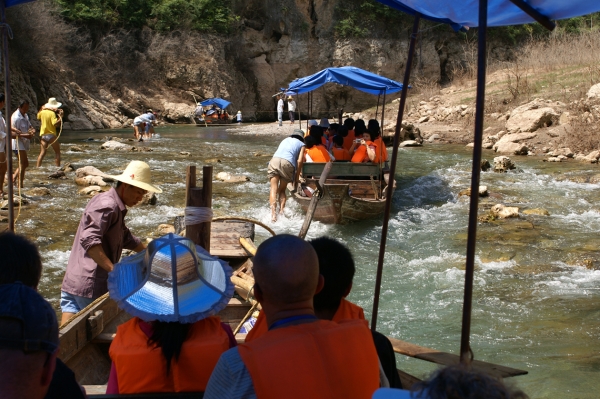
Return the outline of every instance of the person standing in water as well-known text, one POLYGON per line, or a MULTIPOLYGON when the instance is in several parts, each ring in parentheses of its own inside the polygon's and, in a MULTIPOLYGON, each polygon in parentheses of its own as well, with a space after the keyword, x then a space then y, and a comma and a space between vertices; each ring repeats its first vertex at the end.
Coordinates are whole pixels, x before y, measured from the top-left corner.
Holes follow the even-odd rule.
POLYGON ((49 146, 51 146, 55 153, 55 165, 60 166, 61 159, 60 148, 56 128, 62 125, 63 110, 61 109, 62 103, 58 102, 55 98, 50 98, 37 114, 37 119, 41 121, 40 135, 41 141, 41 146, 40 153, 37 160, 37 168, 40 168, 49 146))
POLYGON ((12 141, 12 149, 17 153, 18 157, 19 165, 13 175, 13 181, 19 183, 19 187, 23 188, 24 177, 26 168, 29 166, 28 157, 28 152, 30 148, 30 141, 33 137, 35 133, 35 130, 31 124, 27 113, 29 109, 29 100, 21 100, 17 109, 13 114, 11 118, 11 127, 12 133, 17 136, 12 141))

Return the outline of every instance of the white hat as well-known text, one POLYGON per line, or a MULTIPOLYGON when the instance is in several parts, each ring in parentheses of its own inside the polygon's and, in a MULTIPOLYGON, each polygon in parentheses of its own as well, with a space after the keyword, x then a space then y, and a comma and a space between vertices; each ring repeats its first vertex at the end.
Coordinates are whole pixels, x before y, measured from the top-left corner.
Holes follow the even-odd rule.
POLYGON ((55 97, 48 99, 48 103, 47 103, 43 106, 46 108, 58 108, 62 106, 62 103, 58 102, 55 97))
POLYGON ((308 124, 309 128, 311 126, 317 126, 318 124, 318 122, 316 120, 312 119, 313 120, 309 120, 308 124))
POLYGON ((131 161, 121 175, 114 175, 109 177, 122 182, 149 191, 157 193, 162 193, 161 189, 151 184, 151 174, 149 165, 141 161, 131 161))
POLYGON ((186 238, 171 233, 152 241, 144 251, 125 258, 115 265, 108 277, 108 286, 110 297, 116 301, 119 307, 145 321, 154 321, 192 323, 216 314, 226 307, 234 291, 234 286, 230 279, 233 269, 225 262, 212 256, 202 248, 186 238))
POLYGON ((201 103, 199 102, 196 104, 199 106, 201 106, 201 103))

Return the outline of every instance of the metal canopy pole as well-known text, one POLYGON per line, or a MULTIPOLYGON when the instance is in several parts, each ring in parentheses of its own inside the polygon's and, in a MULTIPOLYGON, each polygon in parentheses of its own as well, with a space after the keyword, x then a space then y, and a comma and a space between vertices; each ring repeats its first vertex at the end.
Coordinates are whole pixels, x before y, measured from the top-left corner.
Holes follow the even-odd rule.
POLYGON ((487 56, 486 49, 488 0, 479 0, 478 45, 478 55, 476 101, 475 125, 470 202, 469 213, 465 279, 461 336, 460 363, 467 365, 471 364, 470 332, 472 304, 473 283, 476 240, 479 193, 484 115, 487 56))
POLYGON ((301 129, 301 113, 299 107, 299 95, 297 92, 296 97, 296 102, 297 106, 298 116, 299 129, 301 129))
POLYGON ((379 104, 381 93, 379 93, 378 96, 377 101, 376 112, 375 119, 377 119, 378 113, 379 104))
POLYGON ((539 23, 550 31, 554 30, 556 26, 554 22, 550 20, 547 16, 544 15, 539 12, 529 4, 523 0, 510 0, 513 4, 520 8, 523 11, 534 19, 539 23))
POLYGON ((14 208, 14 194, 13 183, 12 166, 11 113, 10 104, 11 106, 10 88, 9 84, 10 78, 8 51, 8 25, 6 24, 5 5, 5 0, 0 0, 0 17, 2 25, 2 41, 4 62, 5 94, 5 106, 6 112, 5 116, 6 124, 6 138, 5 151, 7 167, 7 172, 8 176, 7 180, 8 186, 8 227, 9 231, 14 231, 15 227, 14 208))
POLYGON ((372 316, 371 323, 371 330, 376 330, 383 267, 389 220, 394 181, 400 134, 401 124, 403 116, 412 65, 415 49, 416 38, 418 33, 420 18, 420 14, 416 13, 410 43, 400 102, 397 119, 393 144, 393 149, 391 161, 389 179, 387 188, 386 201, 383 222, 376 278, 372 316))

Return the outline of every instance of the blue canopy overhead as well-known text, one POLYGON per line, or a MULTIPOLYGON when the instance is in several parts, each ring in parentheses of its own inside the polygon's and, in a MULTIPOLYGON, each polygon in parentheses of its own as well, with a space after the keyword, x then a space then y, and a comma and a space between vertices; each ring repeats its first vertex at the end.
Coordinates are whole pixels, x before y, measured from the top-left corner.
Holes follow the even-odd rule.
POLYGON ((223 109, 227 108, 231 103, 229 101, 219 98, 212 98, 204 100, 200 104, 204 107, 215 105, 220 108, 223 109))
MULTIPOLYGON (((473 0, 376 0, 381 3, 413 15, 420 13, 422 18, 439 22, 447 22, 453 26, 478 27, 478 18, 479 0, 473 0)), ((588 14, 600 11, 600 0, 526 0, 527 4, 551 20, 565 19, 588 14)), ((488 27, 524 24, 536 22, 535 20, 509 0, 488 0, 488 27)))
POLYGON ((6 8, 13 6, 29 2, 34 1, 35 0, 5 0, 4 3, 6 8))
POLYGON ((331 68, 327 68, 312 75, 297 79, 291 82, 286 90, 286 93, 301 94, 312 91, 327 83, 337 83, 343 85, 350 86, 361 91, 375 95, 384 94, 392 94, 401 91, 404 86, 400 83, 392 80, 355 67, 347 66, 345 67, 331 68))

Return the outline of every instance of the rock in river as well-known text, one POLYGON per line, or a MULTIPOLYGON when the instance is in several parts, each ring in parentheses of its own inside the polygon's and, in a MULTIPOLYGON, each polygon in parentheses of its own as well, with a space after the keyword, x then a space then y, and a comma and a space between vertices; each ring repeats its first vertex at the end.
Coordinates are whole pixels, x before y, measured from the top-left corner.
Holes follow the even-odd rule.
POLYGON ((110 140, 102 144, 100 148, 104 150, 123 151, 132 151, 134 147, 114 140, 110 140))
POLYGON ((220 172, 216 175, 216 179, 225 182, 230 183, 234 183, 245 182, 250 180, 247 176, 239 175, 233 175, 227 172, 220 172))

